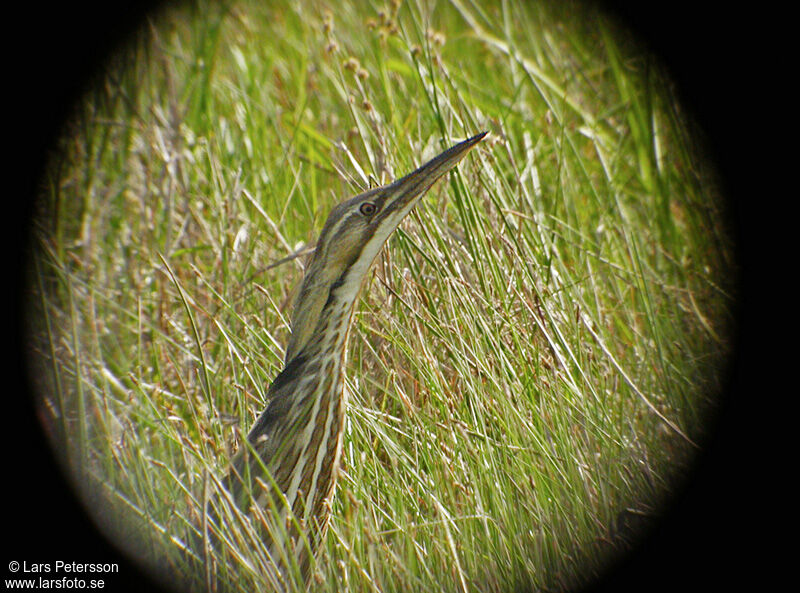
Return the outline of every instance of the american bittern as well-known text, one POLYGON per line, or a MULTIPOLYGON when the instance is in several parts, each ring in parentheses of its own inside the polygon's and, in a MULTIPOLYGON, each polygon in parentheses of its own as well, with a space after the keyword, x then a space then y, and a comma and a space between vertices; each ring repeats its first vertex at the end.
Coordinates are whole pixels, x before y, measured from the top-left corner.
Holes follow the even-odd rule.
POLYGON ((330 499, 335 486, 341 453, 345 411, 344 366, 353 310, 367 272, 388 238, 431 186, 453 167, 485 136, 484 132, 453 146, 410 174, 388 185, 369 190, 338 205, 332 210, 324 226, 295 303, 291 325, 292 333, 285 355, 285 367, 269 387, 266 408, 252 428, 243 447, 233 460, 228 485, 241 508, 252 504, 271 513, 268 548, 272 559, 279 566, 287 564, 279 559, 293 556, 303 572, 307 573, 309 554, 319 542, 328 522, 330 499))

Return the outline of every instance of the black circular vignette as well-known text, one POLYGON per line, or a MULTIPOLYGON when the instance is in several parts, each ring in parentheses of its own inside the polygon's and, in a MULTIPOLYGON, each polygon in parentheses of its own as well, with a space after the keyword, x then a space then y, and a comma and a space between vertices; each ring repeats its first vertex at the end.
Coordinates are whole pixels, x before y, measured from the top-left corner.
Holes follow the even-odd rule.
MULTIPOLYGON (((743 401, 754 365, 743 364, 756 356, 749 314, 753 306, 750 275, 756 231, 743 225, 743 205, 754 181, 745 177, 752 164, 734 134, 748 133, 746 112, 750 111, 740 77, 752 60, 740 42, 743 30, 753 28, 751 17, 715 4, 700 5, 683 0, 654 6, 627 0, 601 3, 603 8, 636 34, 662 60, 676 84, 680 98, 701 126, 707 149, 720 174, 723 192, 729 202, 740 265, 739 324, 736 350, 731 360, 726 390, 709 438, 695 462, 695 470, 646 538, 606 573, 591 590, 612 591, 667 589, 686 591, 714 590, 725 585, 747 586, 746 567, 759 568, 753 555, 757 522, 755 484, 737 479, 741 468, 752 456, 752 437, 743 442, 739 434, 755 421, 743 401)), ((124 1, 115 3, 85 2, 45 7, 18 4, 8 22, 20 30, 5 54, 12 67, 5 93, 10 100, 11 135, 7 139, 12 155, 12 186, 5 200, 13 207, 3 234, 12 285, 4 335, 11 341, 6 350, 6 376, 12 378, 7 397, 12 409, 5 416, 4 445, 10 459, 4 496, 11 523, 6 535, 10 551, 5 560, 48 562, 56 559, 120 563, 120 574, 109 580, 109 591, 159 591, 157 583, 103 538, 69 486, 37 422, 25 364, 25 346, 22 336, 23 278, 31 203, 48 154, 73 103, 79 99, 96 69, 140 24, 157 3, 124 1)))

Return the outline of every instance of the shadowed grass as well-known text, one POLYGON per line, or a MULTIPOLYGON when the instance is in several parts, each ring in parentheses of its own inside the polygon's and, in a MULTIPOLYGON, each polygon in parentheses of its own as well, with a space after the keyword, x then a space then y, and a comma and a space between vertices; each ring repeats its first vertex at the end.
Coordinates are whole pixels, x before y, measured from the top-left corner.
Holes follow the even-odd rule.
MULTIPOLYGON (((281 368, 294 287, 301 281, 304 260, 332 205, 358 191, 404 174, 457 140, 489 128, 491 136, 434 188, 391 240, 367 281, 350 342, 344 466, 328 532, 311 583, 320 590, 359 591, 561 589, 586 581, 632 541, 679 482, 699 445, 730 345, 732 258, 713 176, 663 71, 613 24, 583 5, 451 2, 337 6, 319 13, 312 3, 202 3, 162 13, 112 62, 77 109, 56 153, 41 196, 37 259, 31 271, 31 335, 46 431, 87 490, 128 519, 137 535, 134 552, 185 574, 193 589, 265 590, 275 583, 258 536, 259 513, 235 507, 218 481, 264 403, 265 390, 281 368), (222 543, 215 552, 187 551, 203 524, 222 543), (219 492, 219 524, 202 513, 219 492)), ((289 575, 288 590, 304 590, 298 575, 289 575)))

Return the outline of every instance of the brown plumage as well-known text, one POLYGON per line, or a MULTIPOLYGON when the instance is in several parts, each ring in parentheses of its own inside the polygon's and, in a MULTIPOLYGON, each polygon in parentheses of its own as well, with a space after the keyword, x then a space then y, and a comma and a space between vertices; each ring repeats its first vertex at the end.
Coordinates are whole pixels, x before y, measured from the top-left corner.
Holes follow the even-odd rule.
POLYGON ((391 234, 433 183, 450 170, 485 136, 485 132, 453 146, 412 173, 391 184, 370 190, 341 203, 332 210, 323 228, 295 304, 292 320, 292 335, 286 351, 285 367, 270 386, 265 410, 254 424, 243 447, 233 460, 227 484, 241 509, 256 504, 269 517, 266 541, 272 560, 281 568, 281 557, 294 558, 306 573, 310 557, 325 531, 341 455, 345 408, 344 371, 347 345, 353 311, 364 279, 373 261, 391 234))

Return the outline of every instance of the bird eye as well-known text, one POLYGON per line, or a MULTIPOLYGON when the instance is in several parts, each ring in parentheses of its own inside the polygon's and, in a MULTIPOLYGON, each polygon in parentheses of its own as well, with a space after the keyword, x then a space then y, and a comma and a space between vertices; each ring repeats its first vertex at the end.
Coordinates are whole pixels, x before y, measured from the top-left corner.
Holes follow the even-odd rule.
POLYGON ((376 207, 373 203, 369 202, 363 202, 360 207, 359 210, 362 215, 369 216, 373 215, 376 211, 376 207))

